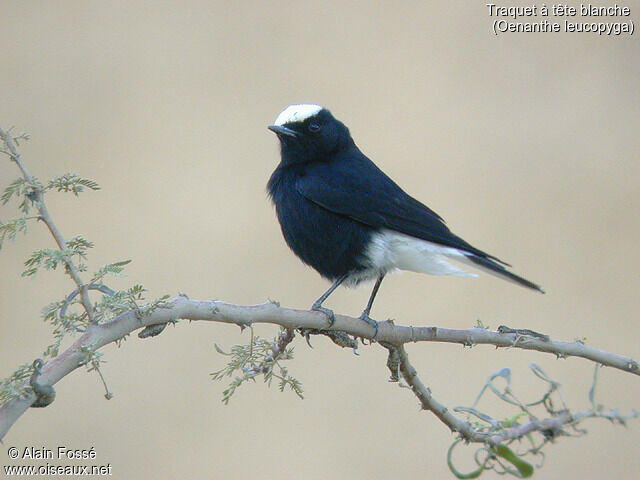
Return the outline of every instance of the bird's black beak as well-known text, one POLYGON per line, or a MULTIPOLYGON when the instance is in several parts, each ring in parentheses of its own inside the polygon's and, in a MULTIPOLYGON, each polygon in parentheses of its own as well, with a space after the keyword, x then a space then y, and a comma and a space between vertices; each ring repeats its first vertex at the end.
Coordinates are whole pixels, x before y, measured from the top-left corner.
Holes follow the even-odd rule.
POLYGON ((278 125, 271 125, 267 128, 277 134, 278 136, 282 135, 291 137, 295 137, 299 135, 296 131, 286 127, 278 125))

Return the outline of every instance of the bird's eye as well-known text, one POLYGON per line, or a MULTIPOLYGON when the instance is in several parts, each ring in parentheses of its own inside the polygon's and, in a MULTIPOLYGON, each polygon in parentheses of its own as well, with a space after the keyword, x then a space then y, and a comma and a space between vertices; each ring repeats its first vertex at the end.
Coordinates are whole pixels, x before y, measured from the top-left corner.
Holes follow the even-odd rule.
POLYGON ((314 133, 318 132, 321 128, 321 126, 319 124, 315 123, 310 123, 308 126, 308 130, 313 133, 314 133))

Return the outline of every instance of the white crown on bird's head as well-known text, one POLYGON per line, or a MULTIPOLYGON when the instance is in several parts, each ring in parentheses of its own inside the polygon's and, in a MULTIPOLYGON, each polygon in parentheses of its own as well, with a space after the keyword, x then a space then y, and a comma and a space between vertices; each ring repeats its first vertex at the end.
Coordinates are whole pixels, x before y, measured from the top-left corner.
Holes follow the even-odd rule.
POLYGON ((286 108, 279 114, 274 123, 275 126, 282 126, 290 123, 301 122, 315 115, 321 111, 324 107, 313 104, 299 104, 297 105, 291 105, 286 108))

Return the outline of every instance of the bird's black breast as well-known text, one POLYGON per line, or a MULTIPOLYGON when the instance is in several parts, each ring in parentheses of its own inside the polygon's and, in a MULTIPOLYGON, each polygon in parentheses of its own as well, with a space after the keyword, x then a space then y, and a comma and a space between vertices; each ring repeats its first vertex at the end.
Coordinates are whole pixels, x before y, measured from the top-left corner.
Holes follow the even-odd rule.
MULTIPOLYGON (((285 240, 294 253, 304 262, 314 268, 324 277, 334 280, 343 275, 358 272, 367 268, 364 254, 372 233, 371 228, 342 215, 334 213, 310 201, 298 192, 297 185, 298 180, 306 176, 306 165, 281 165, 273 173, 268 183, 267 189, 273 201, 285 240)), ((305 181, 314 181, 311 176, 305 181)))

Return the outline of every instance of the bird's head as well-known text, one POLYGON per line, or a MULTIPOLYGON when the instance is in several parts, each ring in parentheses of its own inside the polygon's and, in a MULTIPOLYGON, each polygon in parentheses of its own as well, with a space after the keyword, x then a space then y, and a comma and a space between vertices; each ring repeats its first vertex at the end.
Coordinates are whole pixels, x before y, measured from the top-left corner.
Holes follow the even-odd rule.
POLYGON ((349 131, 345 125, 333 117, 330 111, 320 106, 311 104, 303 104, 299 105, 291 105, 280 113, 273 124, 267 128, 277 134, 281 145, 282 160, 283 164, 300 163, 314 161, 324 161, 334 154, 353 145, 349 131))

